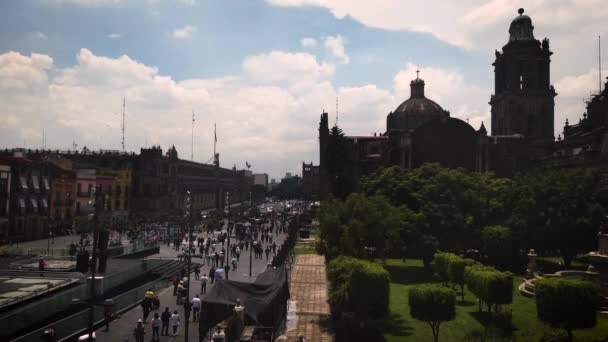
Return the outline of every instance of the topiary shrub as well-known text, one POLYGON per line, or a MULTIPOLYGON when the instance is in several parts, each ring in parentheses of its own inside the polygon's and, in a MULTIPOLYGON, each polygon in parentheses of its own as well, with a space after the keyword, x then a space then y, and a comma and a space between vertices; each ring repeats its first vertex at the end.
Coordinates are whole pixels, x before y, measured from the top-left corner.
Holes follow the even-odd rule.
POLYGON ((477 262, 473 261, 475 260, 458 257, 459 258, 454 258, 449 261, 448 269, 448 273, 449 277, 451 283, 460 287, 461 301, 464 302, 464 297, 465 275, 465 267, 473 265, 477 262))
POLYGON ((513 295, 513 280, 511 272, 502 272, 498 271, 492 267, 477 264, 465 267, 465 282, 470 291, 480 300, 479 310, 481 311, 482 303, 486 303, 489 313, 494 305, 495 311, 498 305, 508 304, 512 303, 513 295))
POLYGON ((460 258, 458 255, 451 253, 441 252, 434 255, 433 263, 435 272, 440 278, 444 284, 447 284, 449 280, 449 265, 450 261, 460 258))
POLYGON ((327 267, 328 278, 330 282, 329 300, 333 313, 351 312, 361 319, 374 318, 374 319, 384 317, 388 312, 390 284, 390 280, 389 273, 381 266, 375 263, 350 257, 341 256, 331 261, 327 267))
POLYGON ((411 316, 430 325, 432 330, 433 336, 435 342, 439 341, 439 330, 441 323, 454 319, 455 315, 455 294, 451 289, 436 285, 421 285, 410 288, 408 295, 411 316))
POLYGON ((535 282, 536 294, 536 305, 538 318, 556 328, 565 329, 568 335, 568 340, 572 342, 572 330, 591 328, 595 326, 597 322, 597 310, 599 302, 599 297, 597 288, 590 282, 583 281, 572 279, 553 278, 549 279, 542 279, 535 282))

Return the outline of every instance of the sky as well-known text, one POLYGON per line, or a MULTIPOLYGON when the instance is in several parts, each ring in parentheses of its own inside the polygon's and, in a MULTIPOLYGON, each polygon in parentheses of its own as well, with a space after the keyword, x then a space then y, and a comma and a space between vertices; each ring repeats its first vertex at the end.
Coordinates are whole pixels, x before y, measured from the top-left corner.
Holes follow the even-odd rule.
MULTIPOLYGON (((125 150, 137 152, 144 146, 160 145, 165 151, 174 144, 181 158, 210 163, 213 152, 214 128, 216 124, 221 166, 244 168, 247 161, 255 173, 267 173, 278 180, 287 172, 301 174, 303 161, 318 163, 318 122, 324 109, 347 135, 368 135, 385 131, 386 115, 410 97, 409 82, 416 77, 416 69, 426 83, 426 96, 476 128, 482 123, 491 128, 488 102, 493 91, 493 54, 508 42, 508 26, 521 6, 532 19, 536 39, 549 38, 552 50, 551 81, 559 95, 555 99, 555 136, 561 133, 566 118, 576 123, 585 110, 584 99, 598 91, 598 36, 608 37, 606 0, 461 0, 457 1, 363 0, 26 0, 0 2, 0 148, 14 147, 64 149, 79 148, 120 150, 123 98, 126 104, 125 150)), ((608 57, 601 61, 608 68, 608 57)))

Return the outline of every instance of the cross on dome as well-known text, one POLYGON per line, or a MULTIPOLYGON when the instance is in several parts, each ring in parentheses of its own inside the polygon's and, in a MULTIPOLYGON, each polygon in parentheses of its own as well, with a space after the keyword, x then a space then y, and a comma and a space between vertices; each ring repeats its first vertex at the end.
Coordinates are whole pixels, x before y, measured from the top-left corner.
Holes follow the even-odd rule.
POLYGON ((417 79, 419 79, 419 76, 420 70, 416 70, 417 75, 417 79))

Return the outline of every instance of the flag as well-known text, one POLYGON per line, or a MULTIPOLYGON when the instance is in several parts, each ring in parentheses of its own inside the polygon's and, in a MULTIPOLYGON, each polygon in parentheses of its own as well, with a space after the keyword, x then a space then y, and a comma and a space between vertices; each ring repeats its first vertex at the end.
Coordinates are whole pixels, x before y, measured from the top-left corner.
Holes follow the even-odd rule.
POLYGON ((214 141, 217 142, 217 137, 216 128, 216 124, 214 124, 214 141))
POLYGON ((248 169, 252 166, 246 161, 246 165, 248 169))

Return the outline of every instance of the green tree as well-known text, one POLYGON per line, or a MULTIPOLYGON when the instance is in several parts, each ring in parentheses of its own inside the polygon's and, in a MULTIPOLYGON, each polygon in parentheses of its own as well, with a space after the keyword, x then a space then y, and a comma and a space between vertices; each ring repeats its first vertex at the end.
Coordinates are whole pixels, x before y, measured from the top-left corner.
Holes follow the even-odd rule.
POLYGON ((597 289, 592 283, 578 280, 570 279, 551 278, 539 280, 535 282, 536 294, 536 302, 537 312, 539 319, 557 328, 565 329, 568 334, 569 341, 572 341, 572 330, 577 329, 585 329, 594 327, 597 322, 597 312, 599 295, 597 289))
POLYGON ((482 241, 484 253, 488 256, 489 263, 500 268, 512 268, 512 264, 515 259, 514 243, 511 229, 503 226, 489 226, 482 229, 482 241))
POLYGON ((344 199, 351 193, 356 190, 357 185, 352 171, 353 167, 351 146, 350 143, 344 135, 341 129, 336 124, 330 129, 327 148, 327 169, 332 193, 335 197, 344 199))
POLYGON ((455 294, 451 289, 436 285, 421 285, 410 288, 408 295, 411 316, 430 325, 435 342, 439 341, 439 335, 440 325, 444 322, 454 319, 455 315, 455 294))
POLYGON ((450 282, 455 285, 458 285, 460 289, 461 301, 464 302, 465 271, 466 267, 476 264, 475 260, 458 257, 450 260, 448 267, 448 271, 450 282))

